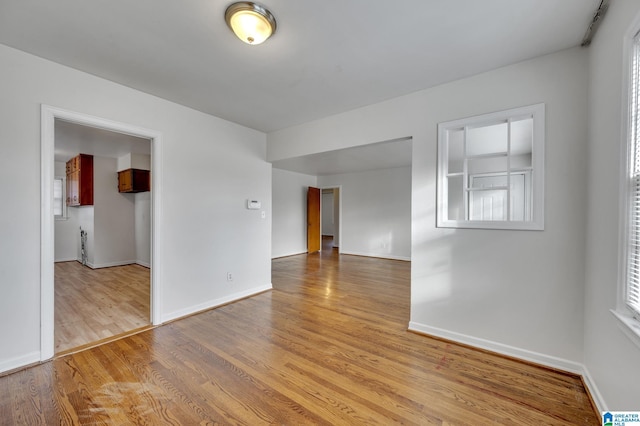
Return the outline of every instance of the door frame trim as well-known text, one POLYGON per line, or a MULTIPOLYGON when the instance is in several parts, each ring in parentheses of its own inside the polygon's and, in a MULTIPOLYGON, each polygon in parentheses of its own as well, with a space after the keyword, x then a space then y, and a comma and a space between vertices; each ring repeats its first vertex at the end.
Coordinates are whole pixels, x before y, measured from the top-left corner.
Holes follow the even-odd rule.
POLYGON ((55 238, 54 232, 53 193, 55 138, 55 120, 60 119, 68 122, 149 139, 151 143, 152 178, 151 209, 151 306, 150 313, 152 325, 161 324, 162 277, 161 262, 154 261, 161 258, 161 241, 162 147, 162 134, 157 131, 98 117, 41 104, 41 266, 40 282, 41 292, 40 344, 40 361, 53 358, 55 354, 54 323, 55 288, 54 284, 55 238))

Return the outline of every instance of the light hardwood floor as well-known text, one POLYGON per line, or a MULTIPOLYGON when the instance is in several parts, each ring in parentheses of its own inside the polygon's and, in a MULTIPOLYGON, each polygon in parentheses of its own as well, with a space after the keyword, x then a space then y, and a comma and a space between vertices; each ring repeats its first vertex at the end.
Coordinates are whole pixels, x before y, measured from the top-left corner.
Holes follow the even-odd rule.
POLYGON ((140 424, 203 425, 207 424, 360 425, 388 424, 443 425, 600 425, 580 378, 406 331, 409 318, 410 264, 406 262, 337 255, 333 249, 317 254, 274 259, 271 291, 0 378, 0 423, 5 424, 140 424))
POLYGON ((150 270, 140 265, 129 265, 109 268, 91 269, 76 261, 55 263, 55 323, 54 327, 55 341, 55 352, 58 354, 99 341, 123 334, 150 324, 150 270))

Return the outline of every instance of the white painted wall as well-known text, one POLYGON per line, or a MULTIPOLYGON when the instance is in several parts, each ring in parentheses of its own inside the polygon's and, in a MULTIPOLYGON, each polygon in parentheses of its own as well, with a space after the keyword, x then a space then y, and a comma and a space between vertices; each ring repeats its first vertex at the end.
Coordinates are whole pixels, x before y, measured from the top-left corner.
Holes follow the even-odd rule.
POLYGON ((0 159, 0 190, 10 206, 20 206, 20 215, 13 209, 4 209, 0 214, 0 302, 0 341, 12 343, 0 346, 0 372, 39 360, 40 354, 40 150, 40 105, 45 104, 154 130, 162 134, 163 173, 161 177, 162 219, 157 225, 162 238, 162 251, 154 270, 162 288, 161 317, 165 321, 270 288, 271 214, 271 165, 266 162, 266 136, 262 133, 25 53, 0 45, 0 114, 11 118, 0 125, 0 143, 4 152, 0 159), (260 212, 246 210, 246 198, 260 199, 268 219, 261 219, 260 212), (234 282, 226 282, 226 272, 233 272, 234 282))
POLYGON ((136 263, 147 267, 151 267, 151 192, 142 192, 134 194, 135 235, 135 251, 136 263))
POLYGON ((66 219, 56 220, 54 225, 55 241, 55 261, 58 262, 73 261, 78 260, 78 247, 80 240, 80 233, 76 210, 68 210, 68 214, 66 219))
POLYGON ((320 187, 342 186, 342 204, 340 253, 406 260, 411 260, 411 167, 403 167, 317 177, 320 187))
POLYGON ((130 264, 136 262, 135 201, 134 194, 119 193, 117 185, 117 159, 104 157, 94 156, 94 248, 95 252, 93 261, 89 266, 93 268, 98 268, 130 264))
POLYGON ((334 236, 334 199, 333 191, 328 192, 322 191, 321 208, 321 216, 322 220, 321 229, 321 235, 326 236, 334 236))
POLYGON ((131 168, 145 170, 151 170, 151 159, 150 155, 129 153, 117 158, 117 171, 122 171, 131 168))
POLYGON ((131 153, 131 168, 134 168, 144 170, 151 170, 151 156, 142 154, 137 154, 131 153))
POLYGON ((589 174, 587 184, 589 191, 586 266, 585 333, 585 363, 609 410, 637 409, 640 399, 640 349, 624 335, 609 310, 615 307, 618 278, 619 198, 620 156, 625 136, 622 127, 622 116, 623 36, 640 12, 640 3, 630 0, 618 0, 613 2, 589 49, 589 135, 588 158, 589 174))
POLYGON ((307 190, 309 186, 317 187, 317 180, 315 176, 277 169, 272 170, 273 181, 272 204, 272 234, 273 232, 271 255, 274 258, 307 252, 307 223, 306 219, 307 203, 307 190))
MULTIPOLYGON (((572 370, 581 370, 583 358, 583 330, 586 206, 587 87, 588 65, 586 50, 574 48, 309 123, 271 133, 267 136, 269 161, 411 136, 413 140, 411 249, 412 265, 412 290, 411 327, 420 330, 572 370), (546 229, 542 231, 515 231, 440 229, 435 227, 437 123, 540 102, 546 103, 546 229)), ((347 244, 346 204, 343 208, 343 250, 347 244)), ((347 189, 343 188, 343 204, 349 197, 347 189)))

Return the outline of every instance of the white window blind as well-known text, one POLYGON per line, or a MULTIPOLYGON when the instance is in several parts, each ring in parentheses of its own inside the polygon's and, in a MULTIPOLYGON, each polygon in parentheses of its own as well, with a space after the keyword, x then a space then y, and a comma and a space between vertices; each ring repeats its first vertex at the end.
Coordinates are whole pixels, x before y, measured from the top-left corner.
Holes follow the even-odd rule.
POLYGON ((626 303, 636 314, 640 314, 640 86, 640 33, 635 36, 633 44, 633 60, 632 65, 630 119, 630 144, 628 154, 629 162, 628 166, 629 174, 629 206, 628 227, 629 231, 627 253, 627 270, 626 303))

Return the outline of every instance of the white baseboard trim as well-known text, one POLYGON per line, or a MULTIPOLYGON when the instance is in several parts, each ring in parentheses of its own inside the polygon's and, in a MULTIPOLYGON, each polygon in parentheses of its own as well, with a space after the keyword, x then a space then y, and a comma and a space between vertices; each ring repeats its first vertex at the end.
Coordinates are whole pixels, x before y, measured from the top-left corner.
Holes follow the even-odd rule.
POLYGON ((271 289, 273 288, 271 283, 265 285, 256 287, 243 291, 231 294, 224 297, 212 300, 180 310, 165 314, 161 316, 161 322, 164 323, 203 311, 207 310, 236 301, 271 289))
POLYGON ((595 382, 584 364, 527 350, 511 346, 442 329, 410 321, 408 329, 417 332, 438 337, 505 355, 578 375, 582 377, 584 384, 587 388, 599 412, 608 411, 607 405, 595 382))
MULTIPOLYGON (((109 267, 124 266, 132 264, 137 264, 147 268, 151 268, 150 263, 145 262, 138 260, 133 261, 121 261, 104 263, 100 264, 88 263, 86 265, 92 269, 108 268, 109 267)), ((71 259, 61 260, 57 260, 54 262, 63 262, 76 261, 81 263, 81 259, 73 258, 71 259)))
POLYGON ((588 389, 593 400, 599 412, 609 411, 606 403, 595 382, 589 372, 585 365, 583 368, 582 377, 585 385, 588 389))
POLYGON ((298 255, 305 254, 307 253, 306 249, 305 251, 298 252, 294 252, 282 254, 279 254, 275 256, 272 256, 272 260, 275 259, 292 256, 298 255))
POLYGON ((107 268, 110 267, 123 266, 137 263, 138 262, 134 260, 131 260, 127 261, 121 261, 102 263, 97 264, 93 263, 87 263, 87 266, 93 269, 107 268))
POLYGON ((366 257, 370 257, 386 259, 406 261, 411 261, 411 257, 391 255, 389 254, 365 253, 361 252, 344 251, 340 251, 340 254, 349 255, 361 256, 366 257))
POLYGON ((78 261, 78 259, 74 257, 72 258, 66 258, 56 259, 55 258, 54 263, 69 262, 74 261, 78 261))
POLYGON ((458 333, 414 322, 409 322, 409 330, 439 337, 501 354, 572 373, 582 375, 585 370, 583 364, 576 362, 508 345, 458 333))
POLYGON ((40 351, 35 351, 22 356, 6 360, 0 361, 0 373, 20 368, 32 364, 40 362, 40 351))
MULTIPOLYGON (((358 252, 344 251, 340 251, 340 254, 379 258, 384 259, 398 260, 405 261, 411 261, 410 257, 403 256, 399 256, 383 254, 368 253, 358 252)), ((300 252, 293 252, 286 254, 279 254, 272 257, 272 260, 275 259, 303 254, 307 254, 307 250, 300 252)), ((338 248, 337 246, 333 248, 338 248)))

